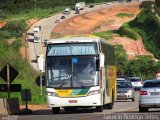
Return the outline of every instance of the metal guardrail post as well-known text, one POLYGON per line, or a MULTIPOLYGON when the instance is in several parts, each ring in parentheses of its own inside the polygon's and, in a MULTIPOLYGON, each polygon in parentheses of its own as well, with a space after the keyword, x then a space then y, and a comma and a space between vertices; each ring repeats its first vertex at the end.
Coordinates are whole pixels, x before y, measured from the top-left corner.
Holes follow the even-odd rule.
POLYGON ((26 32, 25 44, 25 48, 26 50, 25 49, 26 55, 26 60, 28 63, 28 33, 26 32))

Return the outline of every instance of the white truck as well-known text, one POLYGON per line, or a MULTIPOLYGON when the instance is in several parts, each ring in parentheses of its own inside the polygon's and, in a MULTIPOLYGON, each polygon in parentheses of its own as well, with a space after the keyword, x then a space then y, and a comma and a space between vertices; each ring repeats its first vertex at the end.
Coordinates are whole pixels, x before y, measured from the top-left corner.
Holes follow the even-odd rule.
POLYGON ((76 3, 75 8, 76 12, 78 10, 83 10, 85 6, 85 2, 79 2, 77 3, 76 3))
POLYGON ((39 43, 40 41, 40 34, 38 32, 34 32, 34 43, 39 43))
POLYGON ((40 32, 41 30, 41 26, 34 26, 33 31, 34 32, 40 32))
POLYGON ((68 14, 70 14, 71 10, 70 8, 65 8, 64 12, 62 13, 67 15, 68 14))

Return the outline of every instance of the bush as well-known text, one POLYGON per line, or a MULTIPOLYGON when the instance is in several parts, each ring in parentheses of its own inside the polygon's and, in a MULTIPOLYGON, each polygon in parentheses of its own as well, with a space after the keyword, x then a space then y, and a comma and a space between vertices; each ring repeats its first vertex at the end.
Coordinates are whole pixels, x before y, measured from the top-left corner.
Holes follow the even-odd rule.
POLYGON ((153 1, 144 1, 138 6, 141 8, 146 8, 144 9, 152 8, 150 7, 156 3, 153 1))
POLYGON ((93 34, 100 37, 101 37, 105 39, 106 39, 106 40, 111 38, 113 34, 113 31, 103 31, 101 32, 97 32, 93 34))
POLYGON ((14 21, 10 21, 6 26, 2 28, 2 30, 7 31, 11 36, 12 37, 21 37, 22 35, 26 30, 26 26, 27 26, 25 22, 25 20, 16 20, 14 21))
POLYGON ((126 36, 135 40, 137 40, 139 37, 138 33, 134 30, 135 29, 124 27, 122 27, 118 30, 121 36, 126 36))
POLYGON ((0 31, 0 38, 2 39, 6 39, 11 38, 11 36, 10 32, 6 31, 0 31))

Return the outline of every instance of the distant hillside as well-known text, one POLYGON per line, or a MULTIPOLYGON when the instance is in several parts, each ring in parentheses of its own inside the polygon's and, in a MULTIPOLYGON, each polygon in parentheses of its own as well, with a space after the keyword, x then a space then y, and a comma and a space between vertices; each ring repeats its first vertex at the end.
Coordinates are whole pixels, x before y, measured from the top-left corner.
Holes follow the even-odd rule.
MULTIPOLYGON (((27 10, 41 8, 48 8, 53 7, 51 8, 58 6, 71 6, 75 5, 76 2, 81 2, 81 0, 0 0, 0 10, 2 10, 6 12, 15 13, 23 11, 26 11, 27 13, 27 10)), ((83 0, 84 2, 89 3, 97 3, 101 2, 114 1, 112 0, 83 0)))
POLYGON ((151 1, 147 1, 143 2, 140 6, 142 9, 141 13, 132 21, 128 23, 121 27, 121 28, 126 27, 132 29, 138 33, 142 38, 144 44, 147 50, 148 50, 154 54, 156 58, 160 59, 160 18, 159 20, 160 12, 160 1, 158 0, 156 0, 156 2, 151 1))

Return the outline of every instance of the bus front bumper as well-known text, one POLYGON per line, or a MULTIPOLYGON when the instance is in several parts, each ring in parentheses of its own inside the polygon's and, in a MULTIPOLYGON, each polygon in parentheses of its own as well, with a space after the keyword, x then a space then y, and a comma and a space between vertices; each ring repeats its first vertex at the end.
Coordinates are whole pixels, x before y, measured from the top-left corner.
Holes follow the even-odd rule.
POLYGON ((88 96, 80 97, 64 98, 57 97, 51 96, 47 96, 48 106, 51 107, 69 107, 73 106, 80 107, 84 106, 85 107, 90 106, 88 107, 93 106, 98 106, 102 105, 101 100, 100 92, 99 94, 88 96))

